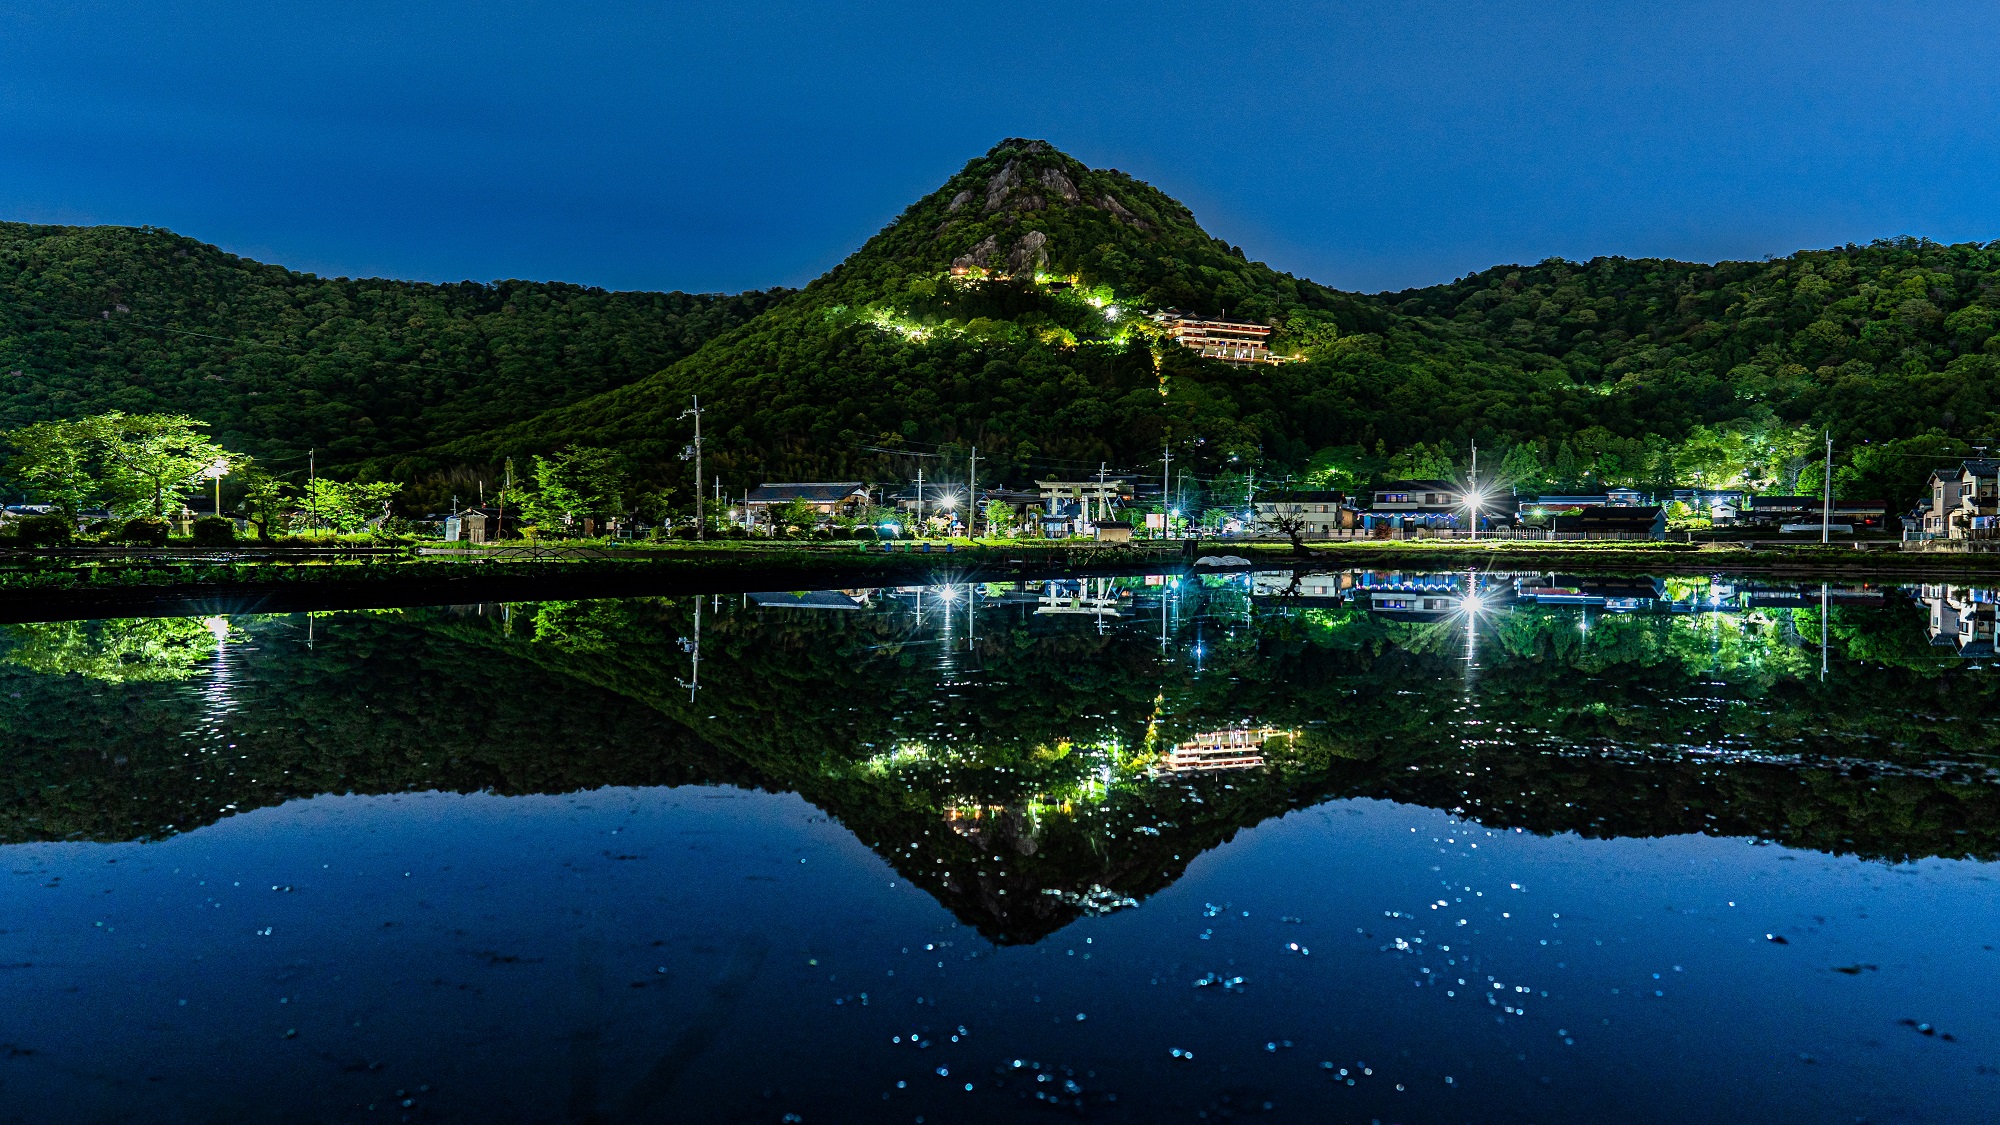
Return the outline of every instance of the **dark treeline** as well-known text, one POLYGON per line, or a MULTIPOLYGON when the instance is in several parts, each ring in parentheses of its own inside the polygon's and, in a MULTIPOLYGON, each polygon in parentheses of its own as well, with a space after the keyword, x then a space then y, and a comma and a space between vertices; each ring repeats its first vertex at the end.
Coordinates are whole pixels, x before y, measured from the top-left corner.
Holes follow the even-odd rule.
POLYGON ((778 302, 784 291, 730 295, 606 291, 561 283, 514 281, 445 284, 321 277, 247 260, 171 232, 152 228, 40 226, 0 222, 0 428, 107 412, 188 414, 208 422, 216 439, 273 467, 304 469, 306 450, 317 447, 321 466, 338 468, 418 450, 602 392, 657 371, 778 302))

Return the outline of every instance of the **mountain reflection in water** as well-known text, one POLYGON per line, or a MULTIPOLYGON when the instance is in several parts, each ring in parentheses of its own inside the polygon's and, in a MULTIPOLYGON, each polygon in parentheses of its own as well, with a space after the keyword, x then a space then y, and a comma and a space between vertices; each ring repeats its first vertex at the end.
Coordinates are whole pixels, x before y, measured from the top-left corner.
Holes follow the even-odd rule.
POLYGON ((1265 573, 1225 579, 1132 579, 474 607, 260 619, 144 619, 4 627, 8 793, 0 841, 156 839, 241 811, 319 793, 566 793, 610 785, 728 784, 800 792, 995 942, 1036 941, 1068 923, 1092 896, 1141 900, 1241 827, 1331 797, 1381 797, 1463 813, 1485 825, 1610 838, 1710 832, 1880 859, 1996 856, 2000 843, 2000 787, 1996 787, 1990 590, 1768 587, 1692 579, 1265 573))
POLYGON ((1992 858, 2000 848, 1990 591, 1957 587, 1772 587, 1721 580, 1348 572, 936 586, 678 599, 490 605, 227 620, 148 619, 7 626, 0 671, 7 738, 2 841, 159 839, 249 809, 322 793, 466 792, 561 793, 607 787, 721 783, 801 794, 995 943, 1037 942, 1085 914, 1131 906, 1174 882, 1194 858, 1270 816, 1335 798, 1378 797, 1450 811, 1490 827, 1613 838, 1702 832, 1877 859, 1992 858))

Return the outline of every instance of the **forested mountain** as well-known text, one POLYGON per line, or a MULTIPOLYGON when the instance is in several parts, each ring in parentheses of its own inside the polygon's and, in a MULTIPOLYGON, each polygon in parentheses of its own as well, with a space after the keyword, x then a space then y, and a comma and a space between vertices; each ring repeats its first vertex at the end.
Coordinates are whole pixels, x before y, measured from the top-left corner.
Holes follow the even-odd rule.
POLYGON ((1445 285, 1375 296, 1347 295, 1270 269, 1204 233, 1184 206, 1128 175, 1089 168, 1037 141, 1010 140, 974 161, 794 299, 657 375, 441 449, 440 458, 485 460, 568 444, 617 446, 669 478, 688 474, 673 458, 690 432, 679 416, 695 393, 708 409, 709 463, 735 489, 766 479, 905 476, 917 463, 880 449, 942 454, 933 472, 950 472, 977 445, 988 481, 1097 468, 1157 472, 1163 445, 1173 445, 1178 463, 1210 478, 1246 471, 1350 482, 1394 472, 1449 473, 1474 438, 1524 487, 1749 483, 1781 489, 1815 485, 1820 427, 1832 429, 1842 492, 1905 499, 1934 463, 1995 431, 2000 350, 2000 244, 1944 246, 1914 239, 1799 253, 1785 259, 1712 265, 1617 258, 1499 267, 1445 285), (1272 324, 1275 348, 1306 357, 1286 366, 1226 366, 1156 342, 1135 311, 1169 307, 1272 324))
POLYGON ((609 291, 556 283, 510 281, 441 285, 372 279, 322 278, 244 259, 173 233, 152 228, 36 226, 0 222, 0 428, 112 410, 186 413, 206 420, 224 446, 288 467, 316 446, 322 467, 386 458, 494 427, 650 375, 776 303, 784 291, 731 296, 609 291))
POLYGON ((223 444, 270 459, 321 449, 324 464, 433 485, 406 493, 408 503, 442 502, 442 474, 468 469, 487 480, 502 459, 584 446, 618 449, 649 487, 688 507, 693 468, 679 457, 693 430, 682 414, 698 393, 706 410, 706 466, 732 493, 768 479, 958 477, 976 446, 986 483, 1112 469, 1154 481, 1166 446, 1180 468, 1235 495, 1241 474, 1354 486, 1387 475, 1441 476, 1462 467, 1469 441, 1515 485, 1568 491, 1614 484, 1817 488, 1822 428, 1836 441, 1836 487, 1846 495, 1910 500, 1929 469, 2000 432, 2000 243, 1947 245, 1909 239, 1713 265, 1621 258, 1497 267, 1444 285, 1379 295, 1347 294, 1273 270, 1205 233, 1185 206, 1126 174, 1089 168, 1039 141, 1007 140, 973 161, 804 291, 726 297, 606 292, 545 283, 435 285, 317 278, 247 261, 158 230, 0 226, 0 424, 118 409, 183 411, 210 421, 223 444), (1161 341, 1144 312, 1168 307, 1271 324, 1274 348, 1303 360, 1279 366, 1225 366, 1161 341))

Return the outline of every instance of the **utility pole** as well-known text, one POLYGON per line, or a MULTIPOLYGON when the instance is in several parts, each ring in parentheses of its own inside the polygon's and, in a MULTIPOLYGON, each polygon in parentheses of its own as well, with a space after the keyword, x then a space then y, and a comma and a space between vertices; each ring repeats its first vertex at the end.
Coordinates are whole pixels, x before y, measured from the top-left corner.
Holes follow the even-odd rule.
POLYGON ((975 539, 978 537, 978 521, 980 505, 977 500, 976 481, 977 447, 971 449, 968 473, 968 499, 967 528, 968 536, 975 539))
POLYGON ((316 448, 309 448, 309 486, 308 491, 309 523, 317 531, 317 518, 316 503, 317 499, 316 478, 316 448))
POLYGON ((505 496, 512 488, 512 458, 506 458, 503 465, 504 477, 503 489, 497 498, 497 509, 493 541, 497 543, 501 539, 504 528, 504 512, 505 496))
POLYGON ((702 483, 702 459, 701 410, 697 394, 692 399, 693 405, 691 409, 682 413, 681 418, 694 417, 693 459, 695 463, 695 514, 697 541, 706 539, 703 506, 702 483))
POLYGON ((719 477, 713 480, 715 499, 715 503, 719 513, 723 512, 723 503, 720 494, 720 482, 719 477))
POLYGON ((1479 522, 1477 451, 1476 438, 1471 443, 1471 450, 1467 498, 1470 511, 1471 539, 1477 541, 1479 522))
POLYGON ((1106 469, 1106 462, 1101 461, 1098 476, 1099 489, 1096 498, 1098 505, 1098 521, 1108 520, 1110 515, 1108 502, 1105 495, 1106 469))
POLYGON ((1829 429, 1826 436, 1826 449, 1823 476, 1823 498, 1822 545, 1829 544, 1830 522, 1831 472, 1831 461, 1832 443, 1829 429))
POLYGON ((1170 464, 1172 459, 1169 445, 1163 445, 1162 514, 1163 539, 1169 537, 1171 532, 1170 479, 1170 464))
POLYGON ((922 538, 924 529, 923 516, 923 474, 920 467, 916 479, 916 523, 917 537, 922 538))

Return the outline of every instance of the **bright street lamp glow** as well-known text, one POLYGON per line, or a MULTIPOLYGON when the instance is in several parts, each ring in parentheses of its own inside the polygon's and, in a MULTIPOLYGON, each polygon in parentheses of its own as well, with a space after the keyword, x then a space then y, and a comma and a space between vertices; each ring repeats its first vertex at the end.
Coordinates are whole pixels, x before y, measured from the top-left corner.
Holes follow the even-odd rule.
POLYGON ((940 506, 948 510, 956 507, 957 500, 956 496, 947 495, 939 502, 940 506))

